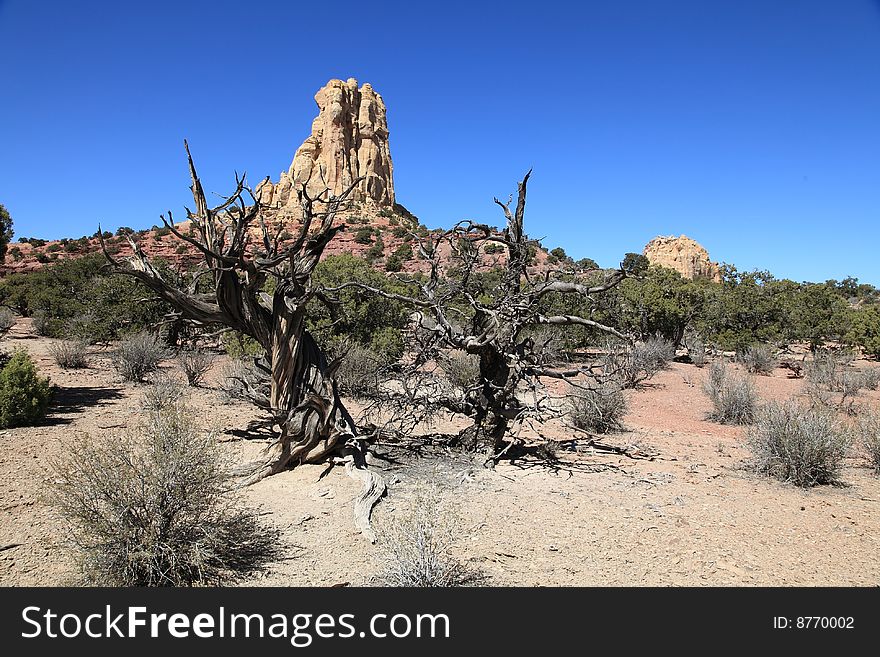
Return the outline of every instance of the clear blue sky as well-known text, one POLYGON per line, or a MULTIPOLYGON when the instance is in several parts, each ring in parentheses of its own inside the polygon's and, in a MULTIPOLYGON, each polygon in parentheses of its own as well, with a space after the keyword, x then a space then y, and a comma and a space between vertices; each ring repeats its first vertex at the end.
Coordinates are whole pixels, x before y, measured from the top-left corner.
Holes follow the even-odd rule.
POLYGON ((14 217, 16 235, 55 238, 93 233, 99 220, 105 227, 150 227, 167 208, 179 213, 190 198, 181 140, 188 137, 207 190, 229 191, 234 170, 247 171, 252 182, 287 169, 316 112, 312 94, 331 77, 371 82, 387 101, 397 199, 433 228, 467 217, 499 223, 492 196, 507 196, 527 169, 533 167, 526 231, 578 258, 588 256, 609 267, 659 234, 687 234, 705 245, 714 259, 799 280, 853 277, 880 285, 880 6, 873 0, 677 0, 436 2, 125 2, 0 0, 0 46, 2 50, 0 198, 14 217))

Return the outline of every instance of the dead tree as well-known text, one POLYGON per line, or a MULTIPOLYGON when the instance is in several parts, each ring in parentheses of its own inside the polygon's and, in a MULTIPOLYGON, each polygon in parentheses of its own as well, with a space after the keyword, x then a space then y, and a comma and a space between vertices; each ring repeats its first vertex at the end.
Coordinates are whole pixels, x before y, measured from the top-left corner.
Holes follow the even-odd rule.
POLYGON ((328 243, 346 225, 333 222, 360 180, 356 180, 338 196, 327 190, 314 199, 306 193, 305 186, 297 193, 302 216, 298 234, 289 246, 280 245, 281 225, 273 233, 267 225, 262 208, 243 178, 236 175, 236 190, 217 207, 210 208, 185 141, 195 209, 186 211, 192 227, 188 234, 176 227, 171 213, 161 217, 164 225, 176 238, 193 246, 202 255, 205 265, 193 274, 186 289, 177 282, 166 281, 134 240, 128 238, 134 255, 125 261, 114 259, 101 241, 105 256, 116 271, 134 277, 172 306, 182 319, 204 326, 221 325, 256 339, 266 356, 256 361, 257 370, 263 373, 267 384, 264 388, 248 385, 249 398, 270 413, 280 433, 268 449, 265 458, 235 470, 241 485, 249 485, 293 465, 316 462, 339 452, 351 475, 364 481, 364 490, 356 505, 356 522, 374 540, 369 524, 370 509, 385 490, 381 478, 365 468, 364 443, 340 398, 333 375, 338 362, 329 363, 304 324, 307 302, 318 292, 311 286, 311 275, 328 243), (205 278, 212 282, 210 293, 197 293, 197 285, 205 278), (269 279, 274 279, 275 289, 271 296, 262 290, 269 279), (252 244, 252 231, 262 237, 252 244))
MULTIPOLYGON (((479 377, 461 401, 429 392, 430 399, 421 398, 418 402, 428 407, 438 405, 470 417, 473 424, 459 435, 468 445, 487 454, 487 464, 491 465, 512 443, 504 444, 512 423, 521 422, 530 416, 546 416, 547 407, 535 395, 531 404, 523 404, 521 392, 524 384, 536 392, 542 377, 573 380, 580 375, 594 373, 593 367, 580 367, 563 370, 545 366, 529 330, 541 326, 562 327, 581 326, 629 343, 630 337, 588 316, 545 313, 543 300, 549 295, 576 295, 587 301, 619 284, 626 277, 636 275, 644 266, 643 257, 629 254, 619 268, 603 274, 602 278, 591 283, 580 282, 568 273, 559 271, 545 273, 539 280, 532 280, 528 266, 537 242, 528 239, 523 227, 529 171, 519 184, 516 206, 511 210, 512 196, 507 203, 494 199, 505 215, 506 226, 502 233, 486 225, 465 221, 442 233, 430 236, 419 244, 419 256, 429 263, 430 270, 424 279, 408 278, 407 282, 417 286, 418 294, 411 296, 389 293, 354 281, 325 291, 329 294, 347 287, 355 286, 377 295, 408 304, 416 310, 422 337, 411 370, 436 357, 439 349, 448 348, 460 350, 479 357, 479 377), (468 291, 469 281, 479 269, 481 246, 500 244, 507 255, 503 278, 487 301, 468 291), (450 276, 449 259, 458 264, 456 276, 450 276)), ((407 394, 403 401, 412 405, 417 394, 407 394)), ((415 384, 403 388, 428 390, 430 386, 415 384)))

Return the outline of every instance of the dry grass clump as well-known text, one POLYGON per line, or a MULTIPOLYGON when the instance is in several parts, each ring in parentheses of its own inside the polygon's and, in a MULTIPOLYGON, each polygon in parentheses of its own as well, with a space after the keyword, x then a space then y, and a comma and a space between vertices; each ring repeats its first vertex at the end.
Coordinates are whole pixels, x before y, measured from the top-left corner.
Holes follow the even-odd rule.
POLYGON ((697 367, 701 367, 705 366, 709 359, 706 347, 703 341, 697 336, 690 335, 685 337, 684 341, 684 345, 691 363, 697 367))
POLYGON ((148 411, 138 429, 109 440, 98 441, 84 437, 70 445, 65 460, 55 464, 56 479, 52 489, 52 500, 67 522, 87 583, 114 586, 175 586, 214 585, 261 569, 280 554, 279 531, 262 525, 256 512, 240 506, 226 488, 226 474, 217 449, 215 435, 198 429, 193 413, 179 400, 148 411))
POLYGON ((866 410, 859 415, 856 421, 856 432, 862 447, 867 454, 875 473, 880 475, 880 413, 870 410, 866 410))
POLYGON ((66 340, 49 346, 49 351, 56 362, 62 369, 82 369, 89 367, 88 352, 88 347, 85 342, 78 340, 66 340))
POLYGON ((464 538, 465 534, 462 521, 455 506, 444 497, 437 486, 428 486, 417 491, 408 509, 392 518, 387 527, 380 531, 381 566, 373 581, 382 586, 401 587, 457 587, 481 585, 486 579, 486 575, 479 570, 456 559, 452 553, 454 546, 464 538))
POLYGON ((201 385, 205 376, 213 364, 215 359, 214 355, 208 352, 197 350, 183 350, 178 353, 177 358, 179 364, 186 377, 188 384, 193 387, 197 387, 201 385))
POLYGON ((669 362, 675 357, 675 346, 671 341, 656 335, 632 346, 620 343, 607 345, 602 365, 606 376, 620 380, 624 388, 634 388, 644 381, 648 380, 667 367, 669 362))
POLYGON ((748 373, 757 374, 768 375, 772 373, 776 366, 775 350, 770 346, 766 344, 756 344, 750 346, 744 351, 737 354, 737 360, 748 373))
POLYGON ((754 384, 750 378, 730 373, 723 362, 714 362, 709 369, 708 375, 703 387, 713 404, 713 409, 709 415, 710 419, 723 424, 746 425, 754 422, 758 404, 758 397, 754 384))
POLYGON ((762 409, 753 428, 749 431, 748 442, 754 455, 758 471, 805 488, 821 484, 837 483, 841 463, 851 442, 851 436, 836 414, 825 409, 805 406, 791 400, 783 403, 771 402, 762 409))
POLYGON ((185 402, 184 387, 181 381, 177 377, 166 375, 159 375, 153 384, 145 388, 141 400, 141 409, 149 413, 154 413, 161 412, 165 409, 185 402))
POLYGON ((880 385, 880 368, 871 368, 861 372, 862 379, 864 387, 869 390, 877 390, 880 385))
POLYGON ((232 359, 223 366, 220 373, 220 386, 227 399, 234 400, 250 401, 249 389, 259 390, 266 387, 260 373, 254 365, 240 359, 232 359))
POLYGON ((479 357, 462 351, 453 351, 453 352, 441 355, 438 359, 440 365, 446 377, 453 386, 460 391, 467 391, 478 383, 480 375, 479 357))
POLYGON ((168 351, 158 336, 150 332, 140 332, 124 338, 111 356, 112 363, 124 380, 130 382, 142 382, 147 374, 157 369, 159 365, 168 355, 168 351))
POLYGON ((569 396, 569 404, 570 408, 567 417, 572 426, 585 431, 596 433, 607 433, 623 430, 623 420, 628 408, 627 400, 623 391, 620 386, 613 382, 607 382, 601 385, 588 389, 571 389, 569 396))
POLYGON ((335 375, 338 384, 343 393, 356 398, 369 398, 377 396, 379 388, 379 374, 381 367, 387 363, 387 359, 377 352, 356 343, 346 345, 344 354, 335 375))

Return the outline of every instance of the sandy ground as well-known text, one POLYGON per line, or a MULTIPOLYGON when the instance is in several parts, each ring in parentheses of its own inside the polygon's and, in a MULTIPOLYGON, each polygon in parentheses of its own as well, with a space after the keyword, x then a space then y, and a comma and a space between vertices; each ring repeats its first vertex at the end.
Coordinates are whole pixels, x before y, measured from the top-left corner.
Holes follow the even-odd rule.
MULTIPOLYGON (((373 514, 379 530, 404 507, 413 492, 429 479, 439 483, 459 508, 463 538, 457 548, 458 557, 484 569, 493 585, 536 586, 588 585, 825 586, 880 584, 880 483, 857 450, 847 461, 841 486, 825 486, 806 491, 749 472, 742 428, 717 425, 705 419, 709 404, 700 387, 707 370, 677 362, 640 390, 631 392, 626 431, 606 439, 618 445, 636 444, 656 456, 650 461, 578 451, 561 451, 556 465, 534 460, 503 462, 493 471, 478 468, 465 456, 409 458, 400 463, 382 466, 391 488, 373 514)), ((0 343, 2 349, 25 348, 59 388, 49 418, 42 426, 0 430, 0 547, 15 546, 0 551, 0 585, 63 585, 77 581, 73 555, 65 543, 62 522, 45 498, 46 483, 52 479, 51 460, 63 456, 65 442, 80 434, 107 441, 136 422, 142 386, 121 383, 101 348, 94 348, 90 369, 61 371, 47 352, 52 340, 32 336, 27 321, 21 321, 0 343)), ((243 583, 257 585, 365 585, 376 571, 380 550, 354 531, 351 505, 360 485, 336 467, 320 479, 324 466, 303 466, 266 479, 245 491, 246 501, 266 512, 264 519, 281 529, 290 557, 272 565, 266 573, 243 583)), ((249 404, 227 400, 217 385, 221 361, 216 362, 205 388, 191 390, 192 404, 203 412, 206 425, 219 430, 220 446, 233 460, 253 459, 265 444, 243 432, 256 413, 249 404)), ((763 399, 783 399, 800 393, 803 383, 781 370, 756 379, 763 399)), ((571 436, 564 425, 547 425, 544 433, 560 440, 571 436)), ((859 403, 880 407, 879 392, 862 392, 859 403)))

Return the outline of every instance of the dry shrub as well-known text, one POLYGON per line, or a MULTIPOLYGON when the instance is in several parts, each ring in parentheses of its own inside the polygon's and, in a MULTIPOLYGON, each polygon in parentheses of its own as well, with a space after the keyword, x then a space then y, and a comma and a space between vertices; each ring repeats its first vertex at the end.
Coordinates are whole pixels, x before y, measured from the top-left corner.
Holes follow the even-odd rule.
POLYGON ((858 412, 854 401, 861 389, 870 386, 872 377, 863 372, 853 369, 850 365, 854 357, 848 352, 833 352, 825 350, 817 353, 813 360, 806 365, 806 391, 813 405, 840 410, 853 416, 858 412))
POLYGON ((54 319, 44 310, 37 310, 31 315, 32 319, 32 326, 36 335, 43 337, 51 336, 56 333, 58 321, 54 319))
POLYGON ((123 339, 111 357, 114 366, 125 381, 136 382, 141 382, 147 374, 157 369, 161 361, 165 359, 168 355, 167 349, 158 336, 149 332, 141 332, 129 336, 123 339))
POLYGON ((852 370, 849 366, 853 359, 853 355, 845 352, 833 352, 825 350, 817 353, 812 361, 808 362, 806 366, 806 378, 809 384, 821 387, 829 391, 843 393, 845 397, 857 394, 858 390, 863 387, 864 379, 860 372, 852 370))
POLYGON ((408 510, 392 518, 387 526, 380 531, 381 567, 374 579, 378 585, 397 587, 455 587, 481 585, 487 577, 481 571, 456 559, 450 552, 466 535, 457 508, 444 497, 437 486, 427 486, 417 491, 408 510))
POLYGON ((226 363, 220 371, 220 386, 226 397, 231 400, 241 400, 250 401, 248 394, 248 387, 257 388, 261 385, 259 373, 253 365, 239 359, 233 359, 226 363))
POLYGON ((154 413, 161 412, 165 409, 185 402, 184 387, 180 380, 172 376, 158 376, 153 385, 145 388, 141 401, 141 408, 148 413, 154 413))
POLYGON ((867 410, 862 412, 857 419, 856 424, 856 429, 860 444, 866 452, 869 458, 875 473, 880 475, 880 414, 874 411, 867 410))
POLYGON ((630 347, 621 343, 616 344, 608 343, 603 359, 603 368, 606 375, 620 380, 625 388, 635 388, 641 383, 652 378, 659 372, 667 367, 668 363, 675 357, 675 346, 670 340, 657 336, 649 338, 630 347))
POLYGON ((56 362, 62 369, 82 369, 89 367, 88 354, 88 348, 85 342, 78 340, 66 340, 50 346, 49 351, 56 362))
POLYGON ((623 430, 623 420, 628 408, 626 397, 620 386, 612 382, 607 382, 599 386, 589 389, 573 389, 569 395, 570 410, 567 416, 569 422, 575 427, 585 431, 597 433, 606 433, 623 430))
POLYGON ((713 409, 709 415, 710 419, 723 424, 746 425, 754 422, 758 404, 758 396, 753 382, 750 378, 730 373, 723 362, 714 362, 710 368, 708 375, 703 387, 713 404, 713 409))
POLYGON ((698 367, 702 367, 708 362, 708 354, 704 343, 698 336, 687 336, 684 341, 686 350, 691 363, 698 367))
POLYGON ((750 346, 744 351, 737 354, 737 361, 750 373, 768 375, 776 368, 775 350, 767 344, 758 344, 750 346))
POLYGON ((379 387, 379 371, 387 362, 387 358, 372 350, 357 343, 350 343, 345 348, 344 354, 335 375, 336 380, 342 392, 355 398, 368 398, 377 396, 379 387))
POLYGON ((850 435, 834 413, 815 407, 805 407, 791 400, 783 403, 772 402, 765 406, 748 436, 748 442, 755 457, 758 471, 805 488, 819 484, 836 483, 840 466, 850 444, 850 435))
POLYGON ((9 331, 15 324, 15 315, 7 308, 0 308, 0 335, 1 335, 9 331))
POLYGON ((212 353, 196 350, 186 350, 178 353, 177 360, 186 377, 188 384, 193 387, 200 386, 204 379, 205 374, 209 371, 214 362, 215 358, 212 353))
POLYGON ((861 373, 864 387, 869 390, 877 390, 880 385, 880 368, 872 368, 865 370, 861 373))
POLYGON ((455 351, 443 354, 437 359, 446 377, 453 386, 461 391, 466 391, 474 387, 480 380, 480 368, 479 357, 462 351, 455 351))
POLYGON ((279 531, 263 526, 255 511, 241 507, 225 487, 226 476, 218 454, 215 436, 198 429, 192 414, 180 401, 149 412, 137 429, 118 438, 98 442, 85 437, 70 445, 66 460, 55 464, 56 479, 52 491, 52 500, 69 525, 70 535, 78 553, 87 583, 115 586, 173 586, 214 585, 261 569, 280 554, 279 531))

